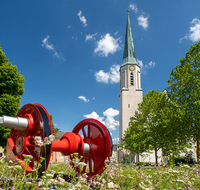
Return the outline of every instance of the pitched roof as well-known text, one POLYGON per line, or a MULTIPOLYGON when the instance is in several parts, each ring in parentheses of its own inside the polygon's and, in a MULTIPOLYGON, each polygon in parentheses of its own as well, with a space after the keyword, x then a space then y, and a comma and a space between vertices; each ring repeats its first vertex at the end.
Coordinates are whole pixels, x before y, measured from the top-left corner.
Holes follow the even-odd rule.
POLYGON ((60 131, 56 133, 56 139, 58 140, 62 139, 60 138, 67 132, 60 132, 60 131))
POLYGON ((136 58, 134 46, 132 34, 130 20, 129 16, 129 12, 128 10, 127 23, 126 27, 125 42, 124 47, 123 62, 121 66, 121 67, 127 64, 129 64, 138 65, 140 67, 137 61, 136 58))

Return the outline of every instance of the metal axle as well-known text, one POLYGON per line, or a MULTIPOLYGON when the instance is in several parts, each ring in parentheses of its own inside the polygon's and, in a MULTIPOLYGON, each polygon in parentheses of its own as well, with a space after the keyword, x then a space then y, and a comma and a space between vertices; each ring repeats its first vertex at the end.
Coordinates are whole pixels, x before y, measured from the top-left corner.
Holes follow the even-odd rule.
MULTIPOLYGON (((27 129, 29 122, 29 120, 25 118, 20 117, 2 116, 0 118, 0 126, 10 128, 14 128, 15 130, 19 130, 23 131, 27 129)), ((65 151, 69 149, 70 146, 68 141, 66 142, 62 141, 58 141, 54 143, 53 144, 53 151, 60 151, 58 152, 65 150, 65 151)), ((86 154, 90 152, 90 145, 88 143, 84 143, 83 146, 83 153, 86 154)), ((70 147, 74 147, 74 144, 77 144, 75 143, 70 145, 72 146, 70 147)), ((80 139, 79 141, 81 142, 80 139)), ((77 138, 76 140, 78 140, 77 138)), ((71 151, 70 153, 72 153, 71 151)))
POLYGON ((15 117, 5 116, 1 116, 0 119, 0 126, 8 128, 14 128, 16 130, 21 130, 23 131, 27 129, 28 125, 28 119, 20 117, 15 117))

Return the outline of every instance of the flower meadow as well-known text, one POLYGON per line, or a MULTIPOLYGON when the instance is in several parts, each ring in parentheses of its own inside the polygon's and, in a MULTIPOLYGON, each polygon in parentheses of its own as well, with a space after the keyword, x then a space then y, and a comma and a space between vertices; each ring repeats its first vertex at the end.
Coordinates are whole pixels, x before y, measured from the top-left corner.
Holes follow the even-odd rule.
MULTIPOLYGON (((143 189, 147 190, 166 189, 187 189, 189 190, 200 189, 200 167, 198 164, 190 165, 182 165, 176 166, 172 164, 168 165, 149 166, 128 164, 119 164, 115 158, 106 159, 105 164, 105 169, 101 175, 98 175, 94 178, 87 180, 87 173, 78 173, 74 171, 82 171, 86 164, 84 162, 80 162, 81 159, 76 152, 64 163, 54 162, 50 162, 47 170, 43 174, 39 180, 37 171, 41 164, 36 164, 31 173, 26 174, 26 170, 19 165, 13 165, 11 160, 9 164, 4 157, 0 161, 0 189, 8 189, 12 190, 25 189, 56 189, 79 190, 97 189, 101 190, 114 189, 128 190, 143 189)), ((29 155, 24 155, 24 161, 28 164, 33 157, 29 155)))

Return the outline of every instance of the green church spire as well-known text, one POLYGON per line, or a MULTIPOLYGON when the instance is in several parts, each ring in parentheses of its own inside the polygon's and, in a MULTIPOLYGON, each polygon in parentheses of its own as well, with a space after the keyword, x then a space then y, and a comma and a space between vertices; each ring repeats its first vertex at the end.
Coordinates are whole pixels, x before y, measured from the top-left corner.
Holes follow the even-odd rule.
POLYGON ((136 59, 134 46, 132 34, 130 21, 129 14, 129 9, 128 11, 127 22, 126 29, 125 40, 124 51, 123 58, 123 62, 121 66, 123 66, 127 64, 138 65, 139 67, 139 64, 138 64, 136 59))

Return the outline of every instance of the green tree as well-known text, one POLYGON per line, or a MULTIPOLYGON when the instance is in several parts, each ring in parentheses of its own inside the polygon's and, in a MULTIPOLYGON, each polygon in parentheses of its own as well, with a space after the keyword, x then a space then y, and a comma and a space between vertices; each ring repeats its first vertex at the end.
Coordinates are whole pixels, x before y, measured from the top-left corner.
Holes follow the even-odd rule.
MULTIPOLYGON (((11 64, 7 58, 6 57, 0 45, 0 115, 16 116, 20 106, 21 98, 20 96, 23 95, 24 89, 23 87, 24 83, 24 76, 20 74, 21 73, 17 71, 17 66, 11 64)), ((0 142, 0 146, 1 146, 5 147, 7 138, 8 138, 10 133, 10 129, 6 128, 0 126, 0 135, 1 139, 0 142)))
POLYGON ((176 153, 183 149, 186 143, 186 139, 182 137, 181 131, 182 121, 182 115, 185 113, 180 108, 169 99, 167 93, 164 92, 160 93, 157 91, 152 90, 147 93, 144 97, 142 103, 138 105, 138 111, 136 111, 135 116, 131 120, 129 124, 130 126, 126 132, 122 141, 127 149, 131 150, 133 154, 137 152, 141 153, 153 149, 155 152, 155 159, 157 164, 157 151, 161 148, 165 152, 170 151, 176 153))
POLYGON ((59 132, 60 129, 55 127, 53 121, 53 116, 49 114, 51 120, 52 126, 53 135, 55 136, 56 139, 56 133, 59 132))
POLYGON ((182 108, 185 112, 183 130, 185 137, 190 138, 197 142, 197 157, 199 161, 199 149, 200 127, 200 40, 199 42, 191 46, 189 50, 184 57, 180 59, 180 64, 177 65, 171 72, 170 77, 167 83, 171 86, 168 88, 170 99, 173 101, 182 108))

